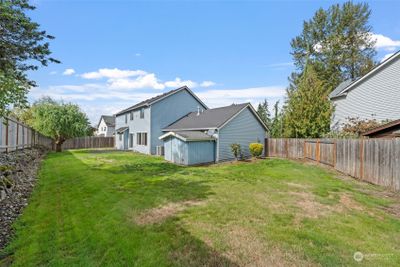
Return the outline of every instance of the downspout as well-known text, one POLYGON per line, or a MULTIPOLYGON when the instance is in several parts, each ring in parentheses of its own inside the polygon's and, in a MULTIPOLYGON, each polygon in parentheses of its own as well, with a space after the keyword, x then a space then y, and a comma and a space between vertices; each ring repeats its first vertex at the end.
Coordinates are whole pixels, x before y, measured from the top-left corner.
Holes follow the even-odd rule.
POLYGON ((149 150, 149 154, 152 155, 152 148, 151 144, 152 142, 151 143, 152 137, 151 139, 152 134, 152 130, 151 117, 152 119, 151 104, 149 107, 149 125, 148 140, 149 150))

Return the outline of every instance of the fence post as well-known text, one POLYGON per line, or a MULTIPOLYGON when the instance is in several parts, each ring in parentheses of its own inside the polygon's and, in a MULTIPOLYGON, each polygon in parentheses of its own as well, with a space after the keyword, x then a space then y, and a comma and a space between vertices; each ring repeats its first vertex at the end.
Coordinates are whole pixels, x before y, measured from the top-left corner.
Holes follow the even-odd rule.
POLYGON ((318 138, 316 146, 316 157, 318 164, 320 161, 320 141, 318 138))
POLYGON ((307 158, 306 142, 306 140, 303 140, 303 157, 304 159, 307 158))
POLYGON ((337 149, 337 141, 338 140, 334 139, 333 155, 333 166, 335 169, 336 165, 337 149))
POLYGON ((363 171, 364 161, 363 163, 364 159, 364 144, 363 139, 360 139, 360 179, 363 179, 363 171))
POLYGON ((286 138, 285 141, 285 146, 286 154, 285 152, 286 158, 289 158, 288 143, 288 138, 286 138))
POLYGON ((9 139, 8 141, 9 137, 8 139, 9 135, 9 122, 8 118, 5 118, 6 126, 6 138, 5 142, 6 148, 6 153, 8 153, 9 149, 8 150, 8 145, 9 141, 8 143, 9 139))
POLYGON ((18 150, 18 146, 19 136, 19 125, 17 121, 16 124, 16 152, 18 150))

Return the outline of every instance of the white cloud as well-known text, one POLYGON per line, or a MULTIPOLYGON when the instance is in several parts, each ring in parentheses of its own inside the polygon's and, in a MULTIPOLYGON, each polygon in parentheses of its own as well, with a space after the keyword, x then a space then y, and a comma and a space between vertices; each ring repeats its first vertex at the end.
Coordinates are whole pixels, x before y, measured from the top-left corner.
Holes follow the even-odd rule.
POLYGON ((68 76, 73 75, 75 72, 75 70, 71 68, 67 68, 63 73, 63 75, 68 76))
POLYGON ((48 74, 53 75, 57 74, 57 71, 52 71, 48 74))
POLYGON ((132 79, 125 78, 123 79, 109 79, 108 81, 108 85, 110 89, 138 89, 149 88, 161 90, 165 88, 165 85, 159 82, 155 75, 156 74, 150 73, 152 74, 148 74, 141 76, 136 77, 138 78, 132 79))
POLYGON ((136 57, 140 57, 141 55, 141 53, 136 53, 135 55, 136 57))
POLYGON ((117 68, 112 69, 108 68, 102 68, 104 69, 100 69, 97 71, 84 73, 80 76, 86 79, 102 79, 100 78, 118 79, 132 77, 138 76, 142 76, 147 74, 148 73, 142 70, 121 70, 117 68))
POLYGON ((394 53, 390 53, 388 54, 387 54, 382 58, 380 62, 382 62, 386 60, 393 55, 394 55, 394 53))
POLYGON ((274 68, 281 68, 290 67, 294 66, 293 62, 284 62, 282 63, 278 63, 268 64, 267 67, 274 68))
POLYGON ((212 81, 204 81, 199 85, 202 87, 210 87, 216 85, 216 83, 212 81))
POLYGON ((165 82, 165 86, 168 87, 172 87, 176 88, 184 86, 186 86, 190 88, 193 88, 198 86, 197 83, 190 80, 180 80, 182 79, 178 77, 174 79, 176 80, 170 81, 165 82))
MULTIPOLYGON (((232 89, 210 90, 199 92, 195 92, 204 102, 212 107, 217 107, 222 106, 229 105, 233 103, 237 103, 250 102, 255 106, 266 98, 270 100, 275 101, 283 98, 286 92, 284 86, 264 86, 266 87, 261 87, 238 89, 232 89)), ((270 103, 271 107, 274 103, 270 103)))
POLYGON ((372 33, 371 36, 372 39, 377 41, 376 42, 375 47, 378 49, 382 49, 388 51, 393 51, 400 47, 400 40, 394 40, 389 37, 385 36, 381 34, 376 34, 372 33))

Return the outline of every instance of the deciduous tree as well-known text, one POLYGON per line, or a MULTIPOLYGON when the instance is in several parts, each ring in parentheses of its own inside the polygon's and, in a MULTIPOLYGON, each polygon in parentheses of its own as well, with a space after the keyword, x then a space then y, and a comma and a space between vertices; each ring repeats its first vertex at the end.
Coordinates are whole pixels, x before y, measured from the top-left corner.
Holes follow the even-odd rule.
POLYGON ((31 111, 32 116, 28 121, 29 125, 41 133, 54 139, 56 144, 56 150, 57 152, 61 151, 61 147, 65 140, 76 137, 88 135, 91 129, 88 118, 87 118, 86 114, 81 111, 78 105, 68 103, 58 102, 48 97, 41 99, 33 104, 31 111))

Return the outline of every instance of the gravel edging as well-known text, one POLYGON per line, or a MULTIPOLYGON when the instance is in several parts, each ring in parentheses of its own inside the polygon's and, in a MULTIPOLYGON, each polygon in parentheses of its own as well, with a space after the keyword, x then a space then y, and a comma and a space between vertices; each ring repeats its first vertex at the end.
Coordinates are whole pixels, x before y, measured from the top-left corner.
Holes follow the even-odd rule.
POLYGON ((16 220, 28 203, 29 198, 36 183, 37 172, 39 168, 40 163, 47 151, 45 148, 37 147, 36 148, 21 150, 9 153, 0 153, 0 250, 5 247, 12 237, 13 233, 12 224, 16 220))

